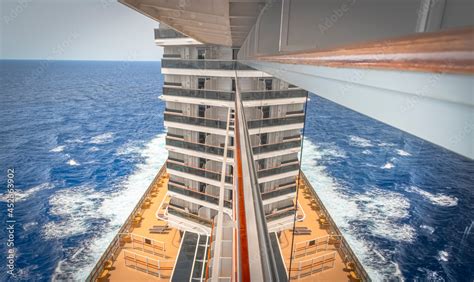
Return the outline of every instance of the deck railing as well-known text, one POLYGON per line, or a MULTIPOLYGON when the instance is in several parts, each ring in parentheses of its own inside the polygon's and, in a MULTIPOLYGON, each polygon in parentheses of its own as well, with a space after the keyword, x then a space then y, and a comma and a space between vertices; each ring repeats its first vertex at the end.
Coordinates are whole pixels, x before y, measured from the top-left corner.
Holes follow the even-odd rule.
POLYGON ((256 70, 251 67, 241 63, 235 60, 229 60, 207 59, 172 59, 168 58, 166 59, 162 59, 161 64, 162 68, 168 68, 191 69, 197 69, 201 70, 210 69, 223 71, 224 70, 256 70))
POLYGON ((86 281, 90 282, 94 282, 98 278, 107 260, 114 260, 118 254, 120 249, 120 233, 129 233, 130 228, 132 225, 133 220, 138 212, 142 210, 142 206, 144 201, 148 196, 153 188, 166 171, 165 165, 163 165, 135 207, 131 213, 117 233, 103 254, 99 259, 87 278, 86 277, 86 281))
POLYGON ((372 281, 355 254, 353 252, 350 246, 339 229, 327 210, 304 173, 302 171, 301 176, 300 184, 302 180, 305 185, 309 187, 308 191, 309 190, 313 196, 318 205, 321 209, 321 213, 325 215, 327 220, 329 224, 328 230, 332 236, 341 236, 340 246, 337 250, 339 254, 343 259, 345 263, 352 262, 355 271, 360 277, 361 281, 372 281))

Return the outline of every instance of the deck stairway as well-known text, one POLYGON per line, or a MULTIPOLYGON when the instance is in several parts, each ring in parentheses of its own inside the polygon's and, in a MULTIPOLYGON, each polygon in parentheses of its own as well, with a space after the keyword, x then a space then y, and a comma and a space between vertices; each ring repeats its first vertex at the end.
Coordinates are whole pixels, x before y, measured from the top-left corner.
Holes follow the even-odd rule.
POLYGON ((179 253, 176 262, 171 280, 172 281, 203 281, 205 274, 204 269, 207 262, 207 250, 209 242, 209 237, 205 235, 201 235, 196 233, 185 231, 182 239, 179 253))

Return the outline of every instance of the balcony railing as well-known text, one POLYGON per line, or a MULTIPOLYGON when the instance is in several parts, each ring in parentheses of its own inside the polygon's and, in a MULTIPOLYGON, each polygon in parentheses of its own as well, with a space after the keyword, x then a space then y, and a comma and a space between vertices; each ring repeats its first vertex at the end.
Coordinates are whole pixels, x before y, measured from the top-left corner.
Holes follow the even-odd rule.
MULTIPOLYGON (((176 162, 168 160, 166 163, 168 169, 174 170, 206 178, 217 181, 220 181, 221 177, 221 173, 211 171, 204 169, 189 166, 176 162)), ((231 176, 225 176, 225 182, 229 184, 232 184, 233 177, 231 176)))
MULTIPOLYGON (((223 120, 219 120, 197 117, 192 117, 173 113, 165 111, 164 116, 164 120, 170 122, 174 122, 192 125, 208 127, 222 129, 226 130, 227 126, 227 122, 223 120)), ((260 119, 248 121, 248 127, 249 129, 265 127, 278 126, 293 124, 304 123, 305 115, 297 115, 299 116, 294 116, 279 118, 260 119)))
POLYGON ((157 39, 165 39, 179 38, 183 38, 188 37, 172 29, 161 29, 159 28, 154 30, 155 37, 155 41, 157 39))
POLYGON ((270 99, 278 99, 293 98, 306 97, 307 93, 307 91, 302 89, 288 89, 284 90, 268 90, 260 91, 242 92, 241 95, 243 101, 257 100, 270 99))
MULTIPOLYGON (((219 197, 196 191, 171 181, 168 184, 168 190, 172 192, 178 193, 182 195, 191 197, 200 200, 205 201, 218 206, 219 204, 219 197)), ((232 203, 229 201, 225 200, 224 203, 224 207, 231 209, 232 209, 232 203)))
MULTIPOLYGON (((198 143, 190 142, 167 137, 166 140, 166 145, 179 148, 191 150, 199 152, 222 156, 224 155, 224 148, 222 147, 215 146, 198 143)), ((228 149, 227 153, 227 157, 232 158, 233 158, 233 153, 232 149, 228 149)))
POLYGON ((299 138, 298 140, 284 141, 279 143, 267 144, 254 147, 253 148, 253 154, 255 155, 265 153, 282 150, 295 148, 299 148, 301 145, 301 141, 299 138))
POLYGON ((209 227, 213 226, 212 225, 212 221, 203 218, 195 214, 188 212, 182 207, 175 205, 170 202, 168 206, 168 214, 174 215, 197 223, 209 227))
POLYGON ((163 95, 173 96, 184 97, 204 99, 210 99, 228 101, 234 101, 236 95, 232 92, 199 89, 191 89, 173 88, 163 87, 163 95))
POLYGON ((276 118, 261 119, 248 121, 248 129, 265 127, 278 126, 287 125, 291 124, 304 123, 305 118, 304 115, 300 115, 296 116, 292 116, 288 117, 276 118))
MULTIPOLYGON (((235 92, 231 91, 222 91, 203 89, 187 89, 179 88, 163 87, 163 95, 195 98, 206 99, 211 99, 229 101, 234 101, 235 97, 235 92)), ((286 99, 293 98, 306 97, 307 91, 300 89, 289 89, 285 90, 255 91, 249 92, 245 92, 241 93, 243 101, 261 100, 276 99, 286 99)))
POLYGON ((273 198, 284 195, 290 194, 296 192, 296 184, 292 184, 291 186, 280 188, 277 189, 272 191, 265 192, 261 194, 262 198, 262 200, 265 200, 273 198))
POLYGON ((272 221, 283 218, 288 217, 294 215, 294 214, 296 210, 294 206, 292 204, 291 206, 285 207, 280 209, 274 213, 273 213, 266 215, 267 222, 268 221, 272 221))
POLYGON ((176 114, 165 112, 164 115, 164 120, 170 122, 174 122, 192 125, 208 127, 222 129, 226 130, 227 126, 227 122, 223 120, 217 120, 197 117, 193 117, 176 114))
POLYGON ((258 171, 257 173, 259 178, 261 178, 269 176, 276 175, 296 170, 299 170, 299 163, 298 161, 294 161, 294 162, 283 165, 277 167, 264 169, 258 171))
POLYGON ((166 58, 168 59, 162 59, 161 64, 162 68, 168 68, 191 69, 203 69, 226 70, 255 70, 255 69, 246 65, 240 63, 234 60, 221 60, 201 59, 203 60, 197 59, 194 60, 190 59, 172 59, 166 58))

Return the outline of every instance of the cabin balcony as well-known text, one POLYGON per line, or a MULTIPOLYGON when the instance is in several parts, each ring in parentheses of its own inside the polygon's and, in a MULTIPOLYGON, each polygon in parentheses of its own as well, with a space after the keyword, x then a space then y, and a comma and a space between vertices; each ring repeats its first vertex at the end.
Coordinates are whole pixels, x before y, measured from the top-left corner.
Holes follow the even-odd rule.
POLYGON ((297 176, 300 167, 298 159, 294 160, 288 161, 278 166, 269 168, 261 169, 257 171, 257 175, 259 184, 280 179, 282 179, 297 176))
POLYGON ((252 147, 254 158, 256 160, 284 155, 299 152, 301 147, 301 139, 299 136, 294 138, 282 141, 277 143, 265 144, 260 145, 252 147))
MULTIPOLYGON (((174 204, 171 200, 167 207, 167 216, 169 221, 178 222, 182 220, 191 225, 204 226, 204 230, 209 230, 212 225, 212 220, 203 218, 197 214, 190 212, 187 208, 174 204)), ((207 233, 209 232, 204 232, 207 233)))
POLYGON ((162 74, 169 75, 184 75, 201 76, 224 77, 235 77, 235 71, 239 71, 239 76, 244 77, 270 77, 270 75, 234 60, 204 59, 191 59, 169 58, 163 58, 161 62, 162 74))
MULTIPOLYGON (((214 161, 223 162, 224 160, 224 147, 217 146, 195 142, 185 141, 181 138, 171 137, 173 136, 167 136, 166 141, 166 147, 170 152, 174 152, 192 156, 196 157, 209 159, 214 161)), ((233 163, 233 152, 232 148, 228 148, 226 162, 229 163, 233 163)))
MULTIPOLYGON (((182 177, 196 181, 219 187, 220 187, 221 173, 201 168, 191 166, 187 165, 182 162, 175 160, 168 159, 166 163, 167 170, 171 175, 175 175, 178 177, 182 177)), ((233 178, 231 175, 225 175, 225 182, 228 187, 226 187, 232 189, 233 178)))
MULTIPOLYGON (((170 196, 180 198, 189 202, 194 202, 203 206, 205 206, 213 209, 218 211, 219 200, 219 196, 197 191, 180 183, 170 180, 168 184, 168 193, 170 196)), ((224 200, 224 207, 228 209, 229 214, 231 214, 232 202, 228 200, 224 200)))

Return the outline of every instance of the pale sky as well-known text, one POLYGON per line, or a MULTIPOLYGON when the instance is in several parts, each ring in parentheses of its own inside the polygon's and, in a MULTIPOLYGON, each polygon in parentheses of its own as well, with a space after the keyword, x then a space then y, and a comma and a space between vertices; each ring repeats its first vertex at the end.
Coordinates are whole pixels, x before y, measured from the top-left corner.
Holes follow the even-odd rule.
POLYGON ((1 0, 1 6, 1 38, 0 59, 43 59, 62 60, 160 60, 162 56, 162 48, 154 45, 154 28, 159 27, 157 22, 113 0, 1 0))

